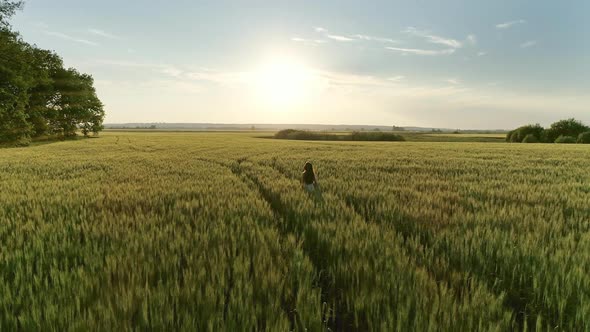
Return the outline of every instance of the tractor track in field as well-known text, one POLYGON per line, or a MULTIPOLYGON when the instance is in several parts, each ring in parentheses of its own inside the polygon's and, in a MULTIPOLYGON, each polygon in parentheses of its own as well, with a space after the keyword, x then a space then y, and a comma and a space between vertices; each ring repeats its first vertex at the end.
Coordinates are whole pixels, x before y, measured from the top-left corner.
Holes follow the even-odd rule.
MULTIPOLYGON (((237 162, 237 166, 232 167, 232 172, 239 177, 244 177, 256 186, 260 195, 268 204, 274 216, 278 229, 282 235, 292 234, 299 238, 304 237, 304 234, 310 230, 303 228, 295 217, 297 211, 291 211, 288 206, 281 201, 280 195, 265 187, 263 183, 253 174, 242 167, 242 163, 249 158, 242 158, 237 162)), ((302 249, 314 267, 318 277, 317 281, 317 285, 321 290, 321 297, 322 303, 330 304, 335 303, 338 307, 330 309, 336 311, 336 316, 327 321, 327 327, 332 331, 353 330, 357 330, 353 328, 353 315, 348 312, 340 305, 337 296, 337 289, 331 284, 329 276, 322 271, 328 271, 327 267, 322 258, 326 255, 321 251, 314 251, 315 248, 307 248, 305 240, 302 249), (342 316, 337 314, 342 312, 342 316)), ((301 320, 296 312, 292 322, 301 320)), ((267 167, 267 165, 258 163, 258 165, 267 167)), ((321 317, 325 323, 327 317, 321 317)), ((282 171, 278 172, 285 175, 282 171)), ((361 327, 359 330, 365 330, 361 327)))
MULTIPOLYGON (((288 223, 284 222, 286 218, 284 211, 286 211, 286 207, 280 203, 277 197, 264 187, 256 177, 245 172, 241 164, 250 158, 244 157, 238 158, 234 163, 228 164, 219 161, 200 157, 193 159, 205 162, 210 163, 229 169, 237 178, 248 186, 258 191, 259 196, 268 204, 272 214, 274 222, 274 226, 283 237, 289 234, 300 235, 287 227, 288 223)), ((295 307, 295 300, 297 295, 296 291, 293 296, 287 299, 282 296, 282 308, 289 320, 290 324, 290 330, 293 331, 297 330, 297 326, 301 324, 301 319, 295 307)), ((318 269, 314 261, 304 249, 303 252, 314 266, 314 271, 318 272, 318 269)), ((230 290, 226 290, 226 301, 229 302, 230 290)), ((224 310, 224 318, 226 315, 226 310, 224 310)), ((320 294, 324 295, 323 290, 320 294)), ((323 298, 321 302, 325 302, 323 298)), ((320 286, 322 290, 324 289, 320 286)))

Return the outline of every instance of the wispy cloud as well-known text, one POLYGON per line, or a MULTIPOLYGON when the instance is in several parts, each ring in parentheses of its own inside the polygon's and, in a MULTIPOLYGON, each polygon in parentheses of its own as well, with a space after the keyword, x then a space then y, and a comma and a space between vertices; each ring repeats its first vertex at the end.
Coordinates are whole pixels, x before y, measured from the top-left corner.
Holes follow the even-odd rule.
POLYGON ((52 31, 44 31, 45 34, 51 36, 56 37, 61 39, 75 42, 91 46, 97 46, 100 44, 88 40, 75 37, 63 33, 52 31))
POLYGON ((205 68, 190 68, 168 64, 160 63, 139 62, 115 60, 107 60, 101 59, 92 61, 94 64, 104 66, 112 66, 124 68, 130 70, 135 70, 143 72, 147 70, 165 77, 165 80, 174 80, 178 82, 197 83, 201 83, 205 82, 217 84, 231 84, 247 82, 248 73, 239 71, 221 71, 205 68))
POLYGON ((451 84, 456 85, 460 84, 460 81, 458 79, 454 78, 450 78, 445 80, 446 82, 451 84))
POLYGON ((88 29, 88 31, 92 34, 102 37, 110 39, 114 39, 117 40, 121 39, 120 37, 113 34, 107 32, 103 30, 92 28, 88 29))
POLYGON ((468 35, 466 39, 468 43, 471 43, 469 44, 473 45, 477 44, 477 36, 473 34, 469 34, 471 35, 468 35))
POLYGON ((328 38, 338 41, 345 42, 350 42, 355 40, 355 39, 340 35, 328 34, 324 35, 328 38))
POLYGON ((530 40, 525 42, 520 45, 521 48, 528 48, 536 45, 537 43, 538 42, 534 40, 530 40))
POLYGON ((386 47, 385 48, 385 49, 398 52, 405 54, 411 54, 428 56, 449 55, 454 53, 455 49, 454 48, 439 50, 434 50, 418 49, 408 48, 386 47))
POLYGON ((342 42, 365 41, 370 41, 382 43, 398 43, 399 41, 389 38, 385 37, 375 36, 364 34, 350 34, 352 35, 344 34, 339 34, 331 33, 328 29, 321 27, 315 27, 314 30, 319 33, 323 34, 327 38, 342 42))
POLYGON ((478 55, 479 57, 487 55, 487 52, 481 51, 477 53, 477 57, 478 55))
POLYGON ((460 48, 464 45, 459 41, 454 39, 438 36, 431 33, 429 31, 419 30, 413 27, 409 27, 402 31, 404 32, 418 37, 426 39, 429 43, 444 45, 453 48, 460 48))
POLYGON ((374 36, 367 35, 361 34, 356 34, 351 36, 352 37, 360 40, 373 41, 385 43, 399 43, 399 41, 390 38, 374 36))
POLYGON ((344 35, 339 35, 330 33, 328 30, 322 27, 314 27, 315 31, 322 34, 327 38, 338 41, 343 42, 348 42, 355 41, 355 39, 344 35))
POLYGON ((350 73, 331 72, 321 71, 316 73, 319 78, 327 82, 327 86, 335 88, 339 91, 359 92, 366 93, 381 93, 391 97, 396 97, 404 99, 413 98, 435 98, 440 97, 445 98, 462 94, 470 90, 469 88, 461 86, 450 85, 442 86, 440 84, 434 85, 415 85, 404 81, 404 76, 396 76, 387 78, 376 76, 359 75, 350 73))
POLYGON ((515 25, 521 24, 525 24, 527 20, 521 19, 517 20, 507 22, 501 23, 500 23, 495 26, 498 29, 506 29, 510 28, 515 25))

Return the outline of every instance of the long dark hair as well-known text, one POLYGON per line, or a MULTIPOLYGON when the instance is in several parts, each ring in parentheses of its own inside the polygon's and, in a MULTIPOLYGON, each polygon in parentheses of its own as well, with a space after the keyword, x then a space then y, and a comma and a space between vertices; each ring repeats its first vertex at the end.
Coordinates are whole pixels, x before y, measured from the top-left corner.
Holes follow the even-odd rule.
POLYGON ((305 163, 303 170, 304 170, 303 175, 306 183, 311 183, 315 181, 315 173, 313 167, 313 166, 309 161, 305 163))

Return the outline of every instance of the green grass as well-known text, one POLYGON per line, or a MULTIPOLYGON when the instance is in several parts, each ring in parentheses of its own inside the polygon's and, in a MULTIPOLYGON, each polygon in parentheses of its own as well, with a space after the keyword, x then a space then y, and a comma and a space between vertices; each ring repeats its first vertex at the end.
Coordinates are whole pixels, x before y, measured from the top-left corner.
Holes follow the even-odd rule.
POLYGON ((530 329, 590 330, 590 149, 583 145, 530 145, 494 143, 394 142, 310 142, 256 138, 257 133, 107 132, 97 139, 58 142, 24 148, 0 149, 0 330, 279 330, 427 330, 446 331, 530 329), (308 195, 298 186, 301 169, 307 159, 315 163, 322 194, 308 195))

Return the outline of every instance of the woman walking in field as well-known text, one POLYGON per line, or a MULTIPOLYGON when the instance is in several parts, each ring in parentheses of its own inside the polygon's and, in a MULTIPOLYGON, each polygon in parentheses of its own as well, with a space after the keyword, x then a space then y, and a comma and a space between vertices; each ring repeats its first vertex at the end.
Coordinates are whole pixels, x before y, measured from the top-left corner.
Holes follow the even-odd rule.
POLYGON ((310 192, 314 192, 315 186, 317 186, 317 179, 312 165, 310 162, 306 162, 304 166, 304 170, 302 174, 302 184, 305 189, 310 192))

